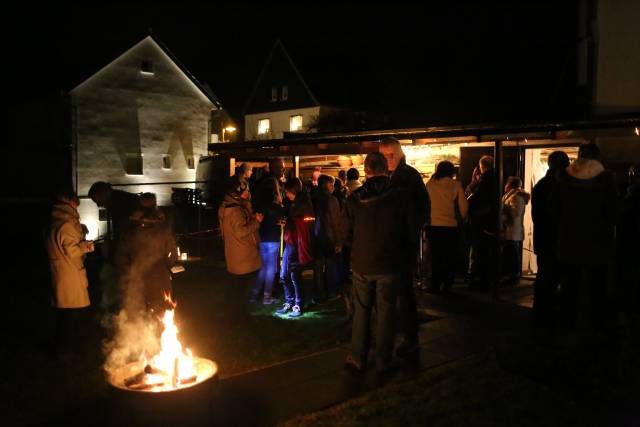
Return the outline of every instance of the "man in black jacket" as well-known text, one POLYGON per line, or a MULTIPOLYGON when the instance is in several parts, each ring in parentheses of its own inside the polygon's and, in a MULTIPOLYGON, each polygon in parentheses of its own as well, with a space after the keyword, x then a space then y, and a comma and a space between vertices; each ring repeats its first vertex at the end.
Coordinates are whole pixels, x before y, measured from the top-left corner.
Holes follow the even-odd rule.
POLYGON ((428 223, 430 216, 430 200, 421 176, 417 170, 406 164, 405 157, 398 140, 394 138, 384 138, 380 143, 379 151, 386 158, 390 175, 390 183, 392 187, 404 190, 408 195, 411 204, 412 214, 415 219, 414 227, 411 231, 413 244, 409 246, 404 263, 401 267, 401 272, 398 307, 399 313, 399 327, 403 340, 396 352, 401 357, 415 356, 418 349, 418 333, 417 304, 413 280, 419 252, 420 236, 423 227, 428 223))
POLYGON ((614 176, 598 161, 599 149, 595 143, 587 143, 580 146, 577 160, 558 174, 558 182, 551 196, 551 202, 557 234, 556 248, 559 262, 563 265, 563 309, 570 326, 575 326, 582 330, 602 327, 604 323, 603 315, 606 311, 606 295, 609 257, 613 253, 617 207, 617 190, 614 176))
POLYGON ((379 373, 387 370, 391 361, 394 341, 393 329, 396 289, 405 285, 399 282, 406 267, 406 245, 416 245, 415 221, 407 193, 404 189, 393 187, 388 174, 386 158, 380 153, 374 152, 367 155, 365 162, 366 184, 349 197, 345 210, 345 240, 351 243, 352 250, 351 257, 353 273, 355 310, 352 331, 351 352, 346 361, 347 367, 360 371, 364 370, 366 364, 370 338, 370 316, 375 300, 377 316, 376 341, 376 363, 379 373))
POLYGON ((556 151, 550 154, 547 161, 549 168, 546 174, 534 187, 532 191, 532 211, 534 251, 537 257, 538 270, 534 287, 534 302, 533 311, 535 327, 548 329, 553 326, 553 313, 555 302, 555 295, 560 282, 560 270, 555 250, 556 240, 556 226, 552 216, 551 195, 557 183, 556 175, 562 170, 569 166, 569 159, 566 153, 562 151, 556 151))

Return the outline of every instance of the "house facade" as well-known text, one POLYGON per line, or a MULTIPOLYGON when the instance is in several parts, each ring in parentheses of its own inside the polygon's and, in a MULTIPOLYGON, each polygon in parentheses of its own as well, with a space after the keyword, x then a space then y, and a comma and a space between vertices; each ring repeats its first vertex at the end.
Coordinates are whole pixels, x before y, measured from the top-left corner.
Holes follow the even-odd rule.
MULTIPOLYGON (((172 187, 193 188, 199 157, 207 155, 207 145, 211 140, 212 115, 220 112, 220 104, 207 87, 199 83, 155 36, 149 35, 75 88, 70 92, 74 139, 73 178, 78 194, 83 197, 95 181, 108 181, 116 188, 131 192, 154 192, 161 207, 171 204, 172 187)), ((106 222, 100 221, 97 206, 87 198, 81 201, 80 212, 83 221, 89 228, 92 239, 106 232, 106 222)))

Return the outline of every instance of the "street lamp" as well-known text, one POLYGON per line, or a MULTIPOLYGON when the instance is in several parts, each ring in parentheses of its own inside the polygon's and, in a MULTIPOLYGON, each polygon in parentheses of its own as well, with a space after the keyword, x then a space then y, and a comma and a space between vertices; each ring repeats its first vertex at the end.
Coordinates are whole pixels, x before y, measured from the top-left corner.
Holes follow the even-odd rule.
POLYGON ((235 132, 236 130, 236 128, 232 126, 222 127, 222 138, 221 142, 225 142, 225 132, 235 132))

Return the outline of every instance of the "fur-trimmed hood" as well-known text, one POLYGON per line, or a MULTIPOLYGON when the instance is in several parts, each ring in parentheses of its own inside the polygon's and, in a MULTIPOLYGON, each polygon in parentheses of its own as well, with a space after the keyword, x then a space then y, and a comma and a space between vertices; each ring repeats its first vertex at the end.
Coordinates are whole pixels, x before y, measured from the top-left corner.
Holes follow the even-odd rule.
POLYGON ((594 178, 604 172, 605 170, 604 166, 597 160, 591 159, 581 159, 577 159, 570 165, 565 169, 568 175, 574 178, 582 180, 589 180, 594 178))

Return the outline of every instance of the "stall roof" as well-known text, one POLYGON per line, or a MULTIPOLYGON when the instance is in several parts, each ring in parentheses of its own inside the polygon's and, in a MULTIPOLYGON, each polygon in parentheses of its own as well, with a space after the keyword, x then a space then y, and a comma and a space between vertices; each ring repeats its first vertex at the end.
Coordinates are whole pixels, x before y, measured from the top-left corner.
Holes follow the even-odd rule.
POLYGON ((386 137, 394 137, 401 140, 409 140, 435 138, 454 138, 467 137, 471 140, 485 140, 498 139, 503 140, 523 138, 545 138, 554 137, 553 133, 562 131, 622 128, 635 128, 640 127, 640 113, 633 114, 601 117, 578 121, 559 121, 539 123, 511 124, 491 124, 444 126, 437 126, 422 128, 400 129, 331 133, 286 134, 284 139, 259 140, 229 143, 209 143, 209 150, 216 153, 243 153, 268 150, 285 151, 287 155, 297 155, 297 150, 320 144, 325 148, 332 144, 341 145, 345 148, 365 142, 376 142, 386 137))

